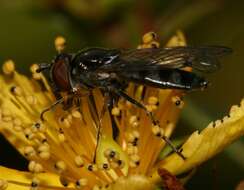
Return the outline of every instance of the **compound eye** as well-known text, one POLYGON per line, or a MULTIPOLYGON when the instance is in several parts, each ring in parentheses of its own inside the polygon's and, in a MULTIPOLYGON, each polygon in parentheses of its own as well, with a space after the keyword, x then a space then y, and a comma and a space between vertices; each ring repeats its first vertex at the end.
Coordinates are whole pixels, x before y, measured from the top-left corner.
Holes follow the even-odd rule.
POLYGON ((68 61, 64 59, 60 59, 56 61, 55 61, 54 65, 53 63, 52 74, 53 80, 56 85, 63 91, 67 91, 70 90, 71 86, 70 87, 69 70, 69 66, 67 62, 68 61))

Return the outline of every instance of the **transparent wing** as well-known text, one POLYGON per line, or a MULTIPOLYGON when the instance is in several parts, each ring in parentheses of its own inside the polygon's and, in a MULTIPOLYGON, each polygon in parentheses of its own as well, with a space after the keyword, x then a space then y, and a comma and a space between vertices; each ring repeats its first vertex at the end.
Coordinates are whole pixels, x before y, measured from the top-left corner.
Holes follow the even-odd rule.
POLYGON ((230 48, 219 46, 214 46, 192 47, 180 47, 164 48, 146 49, 122 50, 118 58, 113 64, 105 65, 99 69, 121 71, 139 70, 160 70, 170 68, 176 68, 191 67, 197 70, 204 72, 210 72, 214 71, 219 68, 219 58, 226 54, 230 53, 232 51, 230 48))

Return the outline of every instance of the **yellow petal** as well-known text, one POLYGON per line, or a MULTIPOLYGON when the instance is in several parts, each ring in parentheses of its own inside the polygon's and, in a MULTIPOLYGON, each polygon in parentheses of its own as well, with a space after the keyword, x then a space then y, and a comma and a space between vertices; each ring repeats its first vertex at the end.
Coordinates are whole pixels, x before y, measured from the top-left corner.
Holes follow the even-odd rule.
MULTIPOLYGON (((7 190, 30 190, 30 187, 33 180, 33 174, 29 172, 25 172, 7 168, 0 166, 0 180, 8 181, 7 182, 7 190)), ((35 175, 35 179, 38 179, 41 185, 39 186, 46 187, 52 187, 52 189, 63 187, 60 183, 59 178, 59 176, 54 174, 48 173, 44 173, 35 175)))
POLYGON ((133 176, 123 177, 119 178, 108 190, 151 190, 155 189, 155 187, 149 180, 149 179, 144 176, 140 175, 131 175, 133 176))
MULTIPOLYGON (((211 123, 200 133, 197 131, 192 134, 185 143, 182 147, 183 149, 183 155, 187 158, 184 162, 179 156, 174 153, 167 157, 159 163, 157 168, 164 168, 176 175, 184 172, 196 167, 205 161, 209 159, 221 151, 227 146, 244 134, 244 99, 243 99, 240 106, 232 106, 229 116, 211 123)), ((153 178, 155 180, 159 180, 156 169, 153 178)))

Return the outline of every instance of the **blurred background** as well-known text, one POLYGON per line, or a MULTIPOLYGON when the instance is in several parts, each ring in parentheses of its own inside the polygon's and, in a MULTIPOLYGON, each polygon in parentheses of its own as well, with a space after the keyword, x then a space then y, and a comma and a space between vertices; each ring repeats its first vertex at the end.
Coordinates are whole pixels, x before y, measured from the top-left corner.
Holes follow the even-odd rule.
MULTIPOLYGON (((234 53, 223 60, 222 69, 216 73, 207 75, 212 84, 205 92, 194 92, 187 96, 186 105, 179 123, 176 136, 186 135, 197 129, 203 129, 209 122, 227 114, 231 105, 239 103, 244 94, 244 55, 243 51, 244 45, 244 1, 238 0, 155 0, 72 0, 0 0, 0 62, 10 58, 16 62, 16 67, 23 73, 29 73, 29 66, 33 63, 51 61, 55 53, 53 42, 55 36, 62 35, 66 37, 69 51, 75 52, 84 47, 97 46, 112 48, 134 48, 141 42, 141 38, 144 33, 150 31, 155 31, 160 37, 162 45, 179 29, 183 30, 190 45, 225 45, 234 49, 234 53)), ((226 190, 234 189, 240 181, 244 179, 244 142, 242 138, 213 159, 200 167, 186 186, 187 190, 200 189, 226 190)), ((1 137, 0 148, 0 165, 24 170, 27 164, 1 137)))

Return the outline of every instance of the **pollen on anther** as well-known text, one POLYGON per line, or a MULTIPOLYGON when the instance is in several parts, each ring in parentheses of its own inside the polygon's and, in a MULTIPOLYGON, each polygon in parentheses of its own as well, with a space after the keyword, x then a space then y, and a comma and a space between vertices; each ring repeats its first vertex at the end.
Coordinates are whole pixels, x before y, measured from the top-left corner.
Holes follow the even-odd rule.
POLYGON ((40 182, 37 178, 33 178, 31 184, 31 190, 37 189, 38 186, 40 182))
POLYGON ((161 135, 161 131, 159 126, 158 125, 154 125, 153 127, 152 125, 152 131, 155 136, 160 137, 161 135))
POLYGON ((116 154, 117 154, 114 150, 108 149, 106 151, 105 149, 104 155, 105 157, 110 158, 115 158, 116 154))
POLYGON ((10 91, 13 95, 17 96, 21 96, 22 95, 22 91, 20 87, 16 86, 12 86, 10 89, 10 91))
POLYGON ((173 96, 172 99, 172 101, 177 107, 182 108, 183 108, 184 104, 184 103, 180 97, 178 96, 173 96))
POLYGON ((148 104, 150 105, 154 105, 158 104, 158 98, 154 96, 150 96, 148 99, 148 104))
POLYGON ((28 167, 29 171, 34 173, 38 173, 43 172, 43 166, 40 164, 34 161, 30 161, 28 167))
POLYGON ((117 107, 113 107, 112 112, 111 110, 112 115, 117 116, 121 115, 120 114, 120 109, 117 107))
POLYGON ((59 162, 58 160, 55 164, 55 168, 60 172, 62 172, 66 170, 66 166, 65 162, 60 160, 59 162))
POLYGON ((82 157, 80 156, 76 156, 74 160, 77 167, 83 167, 84 166, 84 162, 82 157))
POLYGON ((93 164, 88 164, 87 166, 87 170, 93 172, 93 171, 97 171, 98 169, 97 165, 93 164))
POLYGON ((76 111, 72 111, 72 115, 73 117, 78 119, 81 118, 81 113, 79 111, 75 110, 76 111))
POLYGON ((13 61, 12 60, 8 60, 6 61, 5 61, 2 67, 3 73, 7 75, 8 75, 12 74, 15 70, 15 65, 13 61))
POLYGON ((144 34, 142 38, 143 44, 148 44, 155 40, 157 37, 156 33, 152 32, 149 32, 145 34, 145 36, 144 34))
POLYGON ((63 133, 59 133, 58 136, 58 138, 61 143, 64 142, 65 142, 66 139, 64 134, 63 133))
POLYGON ((104 163, 100 166, 101 168, 101 169, 105 170, 109 170, 110 169, 110 165, 108 163, 104 163))
POLYGON ((82 187, 87 185, 88 184, 88 180, 86 178, 82 178, 78 180, 77 180, 75 184, 76 185, 76 189, 77 187, 78 189, 82 187))
POLYGON ((35 149, 31 146, 26 146, 24 149, 24 155, 28 157, 31 157, 35 155, 36 154, 35 149))
POLYGON ((60 36, 56 37, 56 38, 54 42, 56 50, 59 52, 63 51, 66 45, 66 41, 64 37, 60 36))

